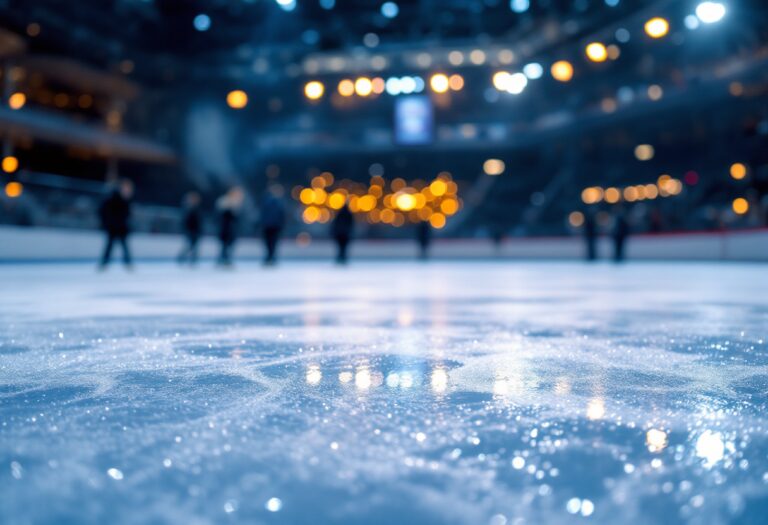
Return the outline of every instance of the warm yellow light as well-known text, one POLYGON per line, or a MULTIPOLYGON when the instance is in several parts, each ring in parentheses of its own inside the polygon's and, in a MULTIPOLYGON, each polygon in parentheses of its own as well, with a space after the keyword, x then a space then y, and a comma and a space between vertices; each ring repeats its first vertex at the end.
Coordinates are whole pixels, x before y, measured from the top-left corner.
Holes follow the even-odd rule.
POLYGON ((590 187, 583 190, 581 195, 582 201, 586 204, 594 204, 598 203, 603 200, 604 193, 601 187, 590 187))
POLYGON ((621 198, 621 192, 616 188, 612 187, 606 189, 604 193, 604 198, 607 203, 612 204, 617 203, 621 198))
POLYGON ((745 164, 741 163, 733 163, 730 168, 730 174, 733 179, 740 180, 746 177, 747 173, 747 168, 745 164))
POLYGON ((495 176, 501 175, 505 169, 505 164, 502 160, 498 159, 489 159, 484 162, 483 168, 486 175, 495 176))
POLYGON ((13 156, 8 156, 2 159, 2 170, 7 173, 13 173, 17 170, 19 166, 19 162, 17 158, 13 156))
POLYGON ((446 223, 446 217, 441 213, 433 213, 430 217, 429 221, 433 228, 440 229, 444 227, 446 223))
POLYGON ((368 212, 376 207, 377 199, 372 195, 367 194, 358 198, 357 203, 360 211, 364 212, 368 212))
POLYGON ((229 92, 227 96, 227 102, 228 106, 234 109, 242 109, 247 105, 248 101, 248 96, 244 91, 240 90, 234 90, 229 92))
POLYGON ((306 205, 312 204, 314 201, 314 191, 310 188, 306 188, 302 190, 299 195, 299 198, 302 203, 306 205))
POLYGON ((594 62, 603 62, 607 60, 608 56, 608 52, 604 44, 598 42, 594 42, 587 45, 586 50, 586 54, 589 59, 594 62))
POLYGON ((16 92, 11 95, 8 100, 8 104, 11 109, 16 110, 21 109, 26 103, 26 96, 24 93, 16 92))
POLYGON ((510 73, 506 71, 498 71, 493 75, 492 80, 494 86, 497 90, 502 91, 506 91, 509 85, 510 73))
POLYGON ((20 196, 23 191, 23 187, 20 183, 16 182, 9 182, 5 187, 5 193, 7 197, 11 198, 15 198, 20 196))
POLYGON ((563 60, 554 63, 551 67, 551 74, 555 80, 562 82, 569 82, 572 78, 574 74, 574 70, 572 65, 570 62, 563 60))
POLYGON ((661 38, 667 35, 669 31, 669 24, 667 20, 663 18, 659 17, 654 17, 647 21, 644 27, 647 34, 651 37, 656 39, 661 38))
POLYGON ((638 200, 638 189, 633 186, 629 186, 624 189, 623 194, 624 199, 628 202, 633 202, 638 200))
POLYGON ((331 194, 328 199, 328 206, 335 210, 341 209, 344 205, 346 201, 346 196, 342 193, 337 191, 331 194))
POLYGON ((436 179, 430 184, 429 189, 432 195, 439 197, 445 194, 447 190, 447 183, 441 179, 436 179))
POLYGON ((645 194, 646 198, 650 199, 654 199, 658 197, 659 194, 657 186, 654 184, 649 184, 645 185, 645 194))
POLYGON ((409 193, 401 193, 396 196, 395 203, 398 208, 403 211, 408 211, 413 210, 416 206, 417 201, 414 195, 409 193))
POLYGON ((315 188, 313 191, 314 195, 313 200, 315 204, 322 204, 326 201, 327 195, 326 191, 321 188, 315 188))
POLYGON ((570 213, 568 218, 570 226, 577 228, 582 226, 584 222, 584 217, 583 213, 578 211, 573 211, 575 212, 570 213))
POLYGON ((432 76, 430 80, 430 85, 432 89, 435 93, 443 93, 447 92, 450 86, 450 82, 448 78, 445 74, 439 73, 432 76))
POLYGON ((306 97, 311 100, 315 100, 320 99, 323 95, 325 91, 325 87, 321 82, 317 81, 309 81, 305 86, 304 90, 306 97))
POLYGON ((345 97, 349 97, 353 95, 355 91, 355 85, 353 81, 349 79, 344 79, 339 82, 338 87, 338 91, 340 95, 345 97))
POLYGON ((445 200, 440 204, 440 208, 441 212, 447 216, 451 216, 457 213, 459 209, 459 202, 455 199, 450 198, 445 200))
POLYGON ((653 146, 648 144, 640 144, 635 148, 634 153, 637 160, 644 161, 652 160, 655 154, 655 150, 653 146))
POLYGON ((365 77, 359 77, 355 82, 355 91, 358 96, 365 97, 369 96, 373 90, 373 86, 372 82, 369 78, 365 77))
POLYGON ((749 204, 747 200, 743 198, 735 198, 732 204, 732 208, 735 213, 739 215, 745 215, 749 210, 749 204))
POLYGON ((449 86, 451 90, 455 91, 459 91, 463 89, 465 82, 462 76, 458 74, 454 74, 449 77, 449 86))
POLYGON ((318 208, 314 206, 308 206, 304 211, 302 217, 305 223, 310 224, 314 223, 318 220, 320 216, 320 212, 318 208))

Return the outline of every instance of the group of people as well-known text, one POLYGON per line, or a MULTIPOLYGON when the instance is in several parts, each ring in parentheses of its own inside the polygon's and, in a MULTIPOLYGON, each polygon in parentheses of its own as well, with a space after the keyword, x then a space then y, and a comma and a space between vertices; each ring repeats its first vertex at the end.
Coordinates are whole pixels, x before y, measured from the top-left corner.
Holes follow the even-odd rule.
MULTIPOLYGON (((121 245, 124 265, 129 269, 133 266, 128 240, 130 229, 131 205, 134 190, 132 182, 126 179, 116 184, 103 202, 99 210, 102 228, 107 236, 99 268, 104 270, 110 262, 115 244, 121 245)), ((232 266, 232 253, 238 237, 245 194, 241 187, 233 187, 217 200, 219 253, 217 260, 219 266, 228 267, 232 266)), ((260 223, 264 249, 264 265, 276 264, 278 243, 286 222, 286 210, 281 187, 273 186, 266 193, 260 206, 260 223)), ((199 258, 199 245, 204 232, 204 216, 201 196, 196 192, 189 192, 184 199, 184 211, 182 223, 185 243, 177 258, 179 264, 195 265, 199 258)), ((345 264, 348 258, 348 248, 351 241, 354 227, 354 217, 348 206, 344 206, 337 213, 331 225, 331 233, 337 247, 336 263, 345 264)), ((615 216, 611 236, 614 248, 613 259, 617 262, 624 260, 626 240, 629 234, 629 223, 624 213, 620 210, 615 216)), ((587 260, 597 260, 598 229, 594 215, 588 212, 584 216, 583 230, 587 260)), ((432 233, 429 223, 423 222, 417 226, 417 238, 421 259, 427 259, 432 233)))
MULTIPOLYGON (((613 227, 611 231, 611 238, 613 245, 613 260, 616 262, 622 262, 625 257, 625 245, 630 232, 630 227, 626 216, 623 210, 619 210, 614 216, 614 220, 613 227)), ((588 211, 584 215, 583 232, 586 248, 586 257, 588 261, 593 261, 598 259, 597 251, 598 229, 595 216, 588 211)))
MULTIPOLYGON (((115 243, 122 247, 123 262, 128 269, 132 268, 132 259, 128 239, 130 232, 131 206, 134 185, 126 179, 114 185, 98 210, 101 226, 106 235, 106 243, 100 262, 100 269, 104 270, 110 262, 115 243)), ((245 193, 241 187, 233 187, 217 200, 219 253, 216 264, 226 268, 232 266, 232 254, 239 232, 245 193)), ((286 211, 281 187, 273 186, 267 191, 260 208, 260 226, 265 249, 264 265, 276 264, 278 243, 286 222, 286 211)), ((185 242, 177 258, 179 264, 195 265, 199 258, 199 245, 204 232, 204 216, 201 196, 196 192, 190 192, 185 196, 183 204, 184 210, 182 224, 185 242)), ((348 206, 344 206, 337 213, 332 225, 332 234, 337 246, 336 263, 345 264, 348 259, 348 249, 354 229, 354 217, 348 206)))

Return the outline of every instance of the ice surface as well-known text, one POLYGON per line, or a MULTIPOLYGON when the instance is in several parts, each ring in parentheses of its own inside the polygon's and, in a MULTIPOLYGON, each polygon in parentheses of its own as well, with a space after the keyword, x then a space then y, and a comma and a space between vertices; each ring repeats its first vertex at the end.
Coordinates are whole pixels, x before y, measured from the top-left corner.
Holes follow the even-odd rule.
POLYGON ((0 524, 243 523, 489 524, 554 523, 767 523, 768 503, 768 284, 764 265, 629 264, 622 266, 540 263, 362 263, 339 269, 324 263, 290 263, 272 270, 245 264, 231 272, 147 264, 130 276, 115 268, 100 276, 88 265, 1 266, 0 300, 0 524))

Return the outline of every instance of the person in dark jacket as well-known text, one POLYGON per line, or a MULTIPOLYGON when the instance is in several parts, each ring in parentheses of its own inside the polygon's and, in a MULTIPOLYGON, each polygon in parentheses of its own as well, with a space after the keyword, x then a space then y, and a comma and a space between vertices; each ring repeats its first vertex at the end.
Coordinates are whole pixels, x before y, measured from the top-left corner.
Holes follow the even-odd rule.
POLYGON ((202 226, 201 197, 197 192, 190 192, 185 196, 184 203, 183 232, 185 239, 185 245, 177 258, 179 264, 183 264, 187 262, 193 266, 197 263, 199 242, 202 232, 202 226))
POLYGON ((219 237, 221 249, 217 264, 228 267, 232 265, 232 250, 236 241, 239 215, 244 199, 244 191, 239 187, 234 187, 221 197, 217 203, 217 207, 220 213, 219 232, 219 237))
POLYGON ((430 223, 427 221, 420 221, 417 226, 417 240, 420 252, 420 258, 423 260, 427 260, 429 253, 429 249, 432 238, 432 229, 430 223))
POLYGON ((285 223, 285 206, 282 199, 282 189, 278 186, 273 186, 268 191, 262 204, 261 215, 261 221, 264 244, 265 244, 265 254, 264 265, 272 265, 276 264, 276 253, 280 235, 285 223))
POLYGON ((347 264, 347 254, 348 246, 350 242, 354 225, 354 219, 353 214, 347 205, 346 205, 338 211, 332 225, 332 234, 337 246, 337 253, 336 262, 339 264, 347 264))
POLYGON ((594 214, 589 210, 585 210, 584 214, 583 233, 586 246, 586 257, 588 261, 595 261, 597 258, 597 227, 594 214))
POLYGON ((618 263, 624 261, 624 252, 626 240, 629 235, 629 224, 624 210, 619 208, 614 216, 614 222, 612 235, 614 243, 614 261, 618 263))
POLYGON ((131 199, 133 195, 133 183, 127 179, 121 181, 110 193, 100 206, 99 213, 102 228, 106 235, 106 243, 100 263, 100 270, 105 270, 110 261, 114 244, 118 242, 122 248, 123 262, 127 269, 132 269, 132 262, 130 250, 127 242, 130 231, 131 199))

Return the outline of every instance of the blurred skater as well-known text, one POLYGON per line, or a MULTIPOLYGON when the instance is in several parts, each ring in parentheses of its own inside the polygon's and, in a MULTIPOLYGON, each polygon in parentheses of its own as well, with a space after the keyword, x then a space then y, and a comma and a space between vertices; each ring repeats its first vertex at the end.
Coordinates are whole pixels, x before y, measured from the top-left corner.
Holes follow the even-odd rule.
POLYGON ((115 187, 101 205, 99 211, 101 225, 106 235, 106 243, 100 263, 100 270, 105 270, 111 259, 113 247, 116 241, 121 245, 124 264, 129 271, 132 267, 132 260, 127 240, 130 232, 131 199, 133 195, 133 185, 130 180, 124 179, 115 187))
POLYGON ((235 187, 231 189, 217 201, 217 208, 220 214, 219 219, 219 230, 220 254, 216 264, 227 267, 232 266, 232 252, 237 236, 237 231, 239 215, 244 199, 244 193, 241 187, 235 187))
POLYGON ((267 193, 262 204, 261 215, 262 230, 265 247, 265 254, 264 265, 272 265, 276 264, 276 253, 280 235, 285 224, 285 207, 282 197, 282 188, 278 186, 272 186, 267 193))
POLYGON ((347 252, 349 243, 351 239, 354 223, 354 217, 347 204, 345 206, 338 211, 332 225, 332 234, 337 246, 337 255, 336 260, 337 264, 347 264, 347 252))
POLYGON ((619 208, 614 216, 614 221, 612 234, 614 246, 614 261, 618 263, 624 260, 626 238, 629 236, 629 224, 624 211, 623 208, 619 208))
POLYGON ((590 210, 585 210, 584 215, 583 234, 586 247, 586 257, 588 261, 595 261, 597 258, 597 227, 594 214, 590 210))
POLYGON ((430 223, 427 221, 420 221, 417 226, 417 241, 420 249, 419 255, 422 260, 426 260, 429 255, 429 250, 432 239, 432 229, 430 223))
POLYGON ((185 239, 185 245, 182 249, 177 258, 179 264, 183 264, 187 262, 191 265, 196 265, 198 258, 198 248, 199 242, 202 232, 202 213, 200 208, 201 202, 201 196, 196 192, 190 192, 185 196, 184 203, 183 231, 185 239))

